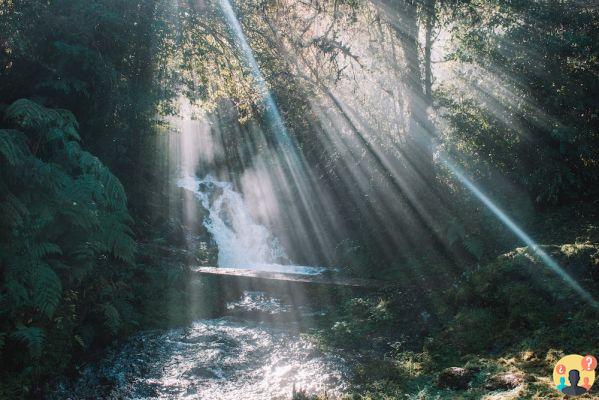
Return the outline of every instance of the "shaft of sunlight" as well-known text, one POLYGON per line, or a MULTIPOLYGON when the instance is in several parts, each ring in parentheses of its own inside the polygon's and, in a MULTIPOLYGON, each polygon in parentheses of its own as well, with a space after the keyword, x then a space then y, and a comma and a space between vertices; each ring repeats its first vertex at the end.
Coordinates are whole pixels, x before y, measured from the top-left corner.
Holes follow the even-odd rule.
POLYGON ((459 181, 471 192, 508 228, 534 252, 542 261, 547 266, 554 272, 563 279, 565 283, 578 293, 582 298, 595 308, 599 308, 599 304, 590 293, 583 288, 551 257, 526 233, 504 212, 497 206, 479 189, 466 176, 460 169, 444 156, 440 156, 440 160, 444 163, 459 181))
POLYGON ((281 164, 281 173, 272 176, 280 188, 284 188, 290 193, 295 192, 295 196, 300 206, 298 210, 303 209, 307 220, 304 224, 311 236, 316 238, 316 244, 322 249, 333 246, 322 230, 322 221, 330 219, 329 213, 319 212, 326 201, 315 187, 314 178, 307 164, 294 139, 289 133, 282 118, 277 105, 270 91, 238 18, 229 0, 220 0, 220 6, 224 16, 242 52, 248 67, 251 71, 256 88, 262 99, 267 119, 273 130, 276 141, 279 146, 273 155, 281 164))
POLYGON ((265 103, 267 109, 267 113, 271 119, 277 134, 277 138, 281 141, 285 148, 289 150, 293 149, 291 141, 277 107, 264 78, 251 48, 248 43, 239 21, 231 5, 229 0, 220 0, 221 7, 229 25, 233 30, 243 53, 255 79, 255 83, 265 103))

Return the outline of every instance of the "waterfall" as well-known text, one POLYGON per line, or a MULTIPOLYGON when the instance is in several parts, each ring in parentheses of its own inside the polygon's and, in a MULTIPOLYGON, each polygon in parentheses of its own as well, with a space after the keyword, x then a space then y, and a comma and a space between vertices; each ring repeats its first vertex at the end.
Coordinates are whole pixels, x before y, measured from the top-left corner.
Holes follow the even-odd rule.
POLYGON ((202 222, 218 246, 218 266, 226 268, 239 268, 275 272, 308 274, 312 275, 321 273, 324 268, 291 265, 291 261, 278 240, 267 228, 256 221, 252 216, 241 194, 234 190, 231 183, 216 180, 211 174, 201 179, 193 176, 186 176, 178 180, 177 185, 182 188, 193 192, 203 207, 208 211, 208 217, 202 222))

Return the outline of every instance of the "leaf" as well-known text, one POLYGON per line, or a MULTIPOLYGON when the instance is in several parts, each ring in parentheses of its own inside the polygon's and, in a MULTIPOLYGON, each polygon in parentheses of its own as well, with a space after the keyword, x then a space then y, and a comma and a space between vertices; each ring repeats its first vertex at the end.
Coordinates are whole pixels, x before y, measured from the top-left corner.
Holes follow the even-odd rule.
POLYGON ((73 340, 78 344, 84 349, 87 347, 83 339, 80 335, 74 335, 73 340))
POLYGON ((15 196, 11 193, 8 193, 4 201, 0 203, 0 221, 2 221, 8 226, 21 225, 24 223, 24 219, 29 213, 26 206, 15 196))
POLYGON ((32 129, 38 128, 50 122, 51 118, 48 113, 46 108, 33 101, 26 99, 19 99, 12 103, 5 111, 5 119, 15 123, 24 128, 32 129))
POLYGON ((56 273, 49 266, 44 266, 36 270, 33 281, 33 299, 35 307, 39 309, 44 314, 50 319, 61 299, 62 287, 60 279, 56 273))
POLYGON ((103 178, 106 194, 107 201, 110 206, 115 209, 121 209, 126 207, 127 198, 126 197, 125 191, 121 183, 113 174, 108 171, 106 172, 102 178, 103 178))
POLYGON ((121 323, 120 315, 118 311, 111 303, 106 303, 101 305, 102 312, 104 317, 104 324, 113 334, 117 333, 121 323))
POLYGON ((40 259, 48 255, 53 254, 63 254, 59 246, 53 243, 45 242, 37 242, 30 246, 29 248, 30 255, 36 258, 40 259))
POLYGON ((55 140, 64 140, 65 138, 65 134, 62 129, 58 128, 51 128, 47 130, 45 137, 45 141, 48 142, 55 140))
POLYGON ((40 356, 42 351, 45 339, 45 334, 43 329, 36 327, 27 327, 22 325, 17 327, 11 336, 16 339, 23 342, 28 346, 29 352, 32 357, 36 358, 40 356))
POLYGON ((123 222, 130 220, 129 214, 124 212, 103 213, 100 218, 103 223, 100 232, 98 233, 99 243, 101 247, 110 252, 117 258, 128 263, 133 263, 136 249, 136 244, 132 237, 132 233, 130 228, 123 222))
POLYGON ((15 142, 12 135, 12 132, 18 132, 5 129, 0 129, 0 154, 2 154, 10 166, 14 166, 18 164, 23 155, 19 147, 15 142))
POLYGON ((5 284, 5 288, 12 303, 15 308, 21 307, 29 302, 29 295, 26 288, 20 283, 13 279, 8 279, 5 284))
POLYGON ((61 116, 63 123, 63 129, 67 136, 68 137, 76 140, 81 142, 81 138, 76 130, 79 128, 79 124, 76 118, 73 113, 68 110, 62 109, 56 109, 56 112, 61 116))

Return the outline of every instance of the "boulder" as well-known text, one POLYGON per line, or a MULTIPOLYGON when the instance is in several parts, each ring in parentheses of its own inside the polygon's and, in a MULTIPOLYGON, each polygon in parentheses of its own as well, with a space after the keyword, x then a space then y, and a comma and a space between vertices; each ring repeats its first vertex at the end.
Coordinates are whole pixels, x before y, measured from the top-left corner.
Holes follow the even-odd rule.
POLYGON ((490 376, 487 380, 485 384, 485 388, 492 391, 499 390, 510 390, 515 388, 522 384, 525 380, 525 376, 523 373, 513 372, 507 372, 490 376))
POLYGON ((470 381, 475 377, 476 371, 471 369, 460 367, 451 367, 445 369, 440 372, 438 376, 436 381, 436 385, 441 388, 448 388, 456 390, 464 390, 468 388, 470 381))

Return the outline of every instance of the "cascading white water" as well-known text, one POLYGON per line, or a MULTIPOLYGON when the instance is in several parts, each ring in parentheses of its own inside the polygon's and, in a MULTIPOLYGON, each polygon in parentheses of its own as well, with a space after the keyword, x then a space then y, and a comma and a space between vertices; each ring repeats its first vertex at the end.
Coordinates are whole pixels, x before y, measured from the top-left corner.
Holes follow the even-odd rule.
POLYGON ((178 180, 178 186, 194 193, 204 208, 208 211, 209 215, 203 222, 205 227, 212 236, 218 247, 218 266, 228 268, 240 268, 264 271, 293 273, 314 275, 323 272, 324 268, 289 265, 291 262, 279 242, 266 227, 256 222, 250 213, 241 194, 233 190, 231 183, 217 180, 210 175, 202 179, 188 175, 178 180))

